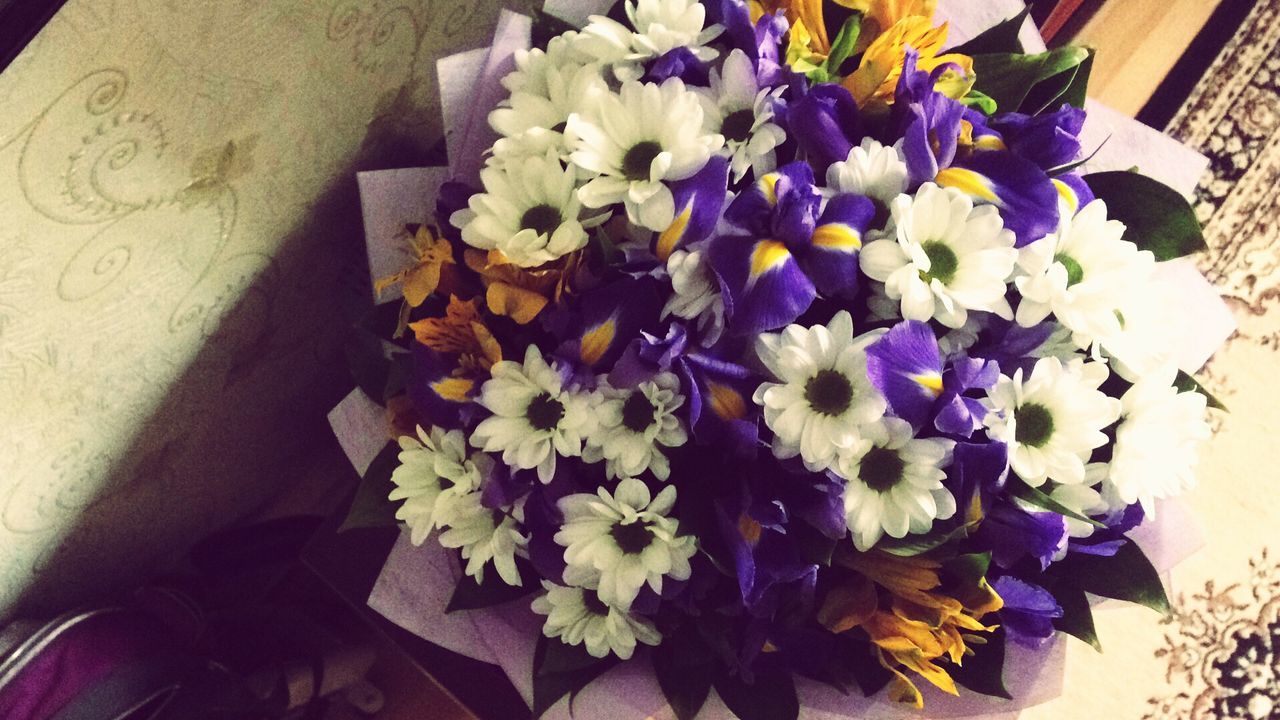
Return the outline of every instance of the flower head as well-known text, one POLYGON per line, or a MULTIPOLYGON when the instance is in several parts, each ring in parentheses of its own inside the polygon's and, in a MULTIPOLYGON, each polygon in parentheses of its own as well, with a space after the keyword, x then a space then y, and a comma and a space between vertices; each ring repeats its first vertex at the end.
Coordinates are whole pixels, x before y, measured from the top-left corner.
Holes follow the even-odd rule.
POLYGON ((515 562, 516 553, 527 545, 529 539, 522 531, 517 515, 483 506, 481 491, 475 491, 459 498, 453 508, 454 512, 448 529, 440 535, 439 542, 443 547, 460 549, 462 558, 467 561, 465 573, 483 583, 485 566, 492 561, 502 581, 511 586, 522 586, 522 579, 515 562))
POLYGON ((1086 478, 1085 465, 1092 451, 1108 442, 1104 429, 1117 421, 1121 411, 1120 402, 1098 390, 1109 374, 1106 364, 1078 360, 1065 364, 1053 357, 1040 359, 1025 379, 1022 369, 1017 369, 1012 377, 1002 376, 989 393, 987 404, 991 411, 984 420, 992 437, 1008 444, 1012 469, 1028 484, 1038 486, 1049 480, 1066 484, 1082 484, 1086 478))
POLYGON ((632 657, 637 641, 653 647, 661 642, 662 636, 648 620, 603 602, 595 590, 588 588, 563 586, 544 581, 545 594, 535 599, 532 605, 533 611, 547 616, 542 633, 549 638, 558 638, 567 645, 584 645, 591 657, 604 658, 611 652, 623 661, 632 657))
POLYGON ((564 558, 568 566, 564 578, 572 585, 597 586, 600 601, 627 611, 646 582, 655 592, 661 592, 664 577, 669 576, 676 580, 688 579, 691 573, 689 558, 697 551, 693 536, 679 535, 679 522, 668 516, 676 501, 675 486, 667 486, 654 498, 643 481, 629 478, 621 481, 613 493, 602 487, 594 494, 576 494, 562 498, 558 503, 565 520, 562 528, 555 536, 555 541, 565 548, 564 558))
POLYGON ((391 501, 403 501, 395 516, 409 526, 413 545, 421 545, 433 529, 451 524, 457 514, 455 508, 460 499, 480 487, 481 474, 472 458, 468 456, 464 434, 458 430, 446 431, 434 425, 429 432, 418 426, 417 437, 403 436, 398 439, 401 451, 398 457, 400 464, 392 473, 391 480, 396 487, 389 495, 391 501))
POLYGON ((969 311, 980 310, 1012 319, 1012 310, 1005 298, 1006 282, 1017 260, 1013 235, 1004 229, 1000 213, 992 206, 975 207, 968 197, 957 191, 926 183, 914 197, 903 195, 894 200, 891 206, 896 238, 875 240, 867 244, 860 256, 861 269, 871 278, 885 283, 886 292, 891 299, 901 299, 902 316, 909 320, 927 321, 934 318, 948 327, 957 328, 965 324, 969 311))
POLYGON ((704 112, 704 121, 708 128, 724 137, 725 144, 719 152, 730 160, 734 180, 739 181, 752 169, 758 175, 773 170, 776 165, 774 149, 786 139, 786 133, 774 122, 773 97, 778 93, 758 86, 755 69, 745 52, 736 49, 726 59, 721 72, 711 71, 710 88, 699 92, 704 112))
POLYGON ((723 136, 705 131, 703 113, 697 94, 687 89, 682 81, 672 77, 661 84, 629 82, 623 84, 618 94, 604 94, 587 103, 584 112, 570 116, 565 130, 570 139, 571 159, 575 165, 596 176, 577 192, 582 204, 590 208, 600 208, 616 203, 623 203, 632 222, 655 231, 667 230, 675 217, 675 205, 672 190, 664 183, 692 177, 724 143, 723 136))
POLYGON ((684 405, 685 399, 680 392, 680 381, 673 373, 663 372, 633 388, 615 388, 604 382, 600 389, 602 397, 595 409, 599 430, 588 438, 582 455, 585 462, 606 461, 606 473, 610 479, 639 476, 651 470, 656 478, 665 482, 670 474, 670 465, 662 449, 682 446, 687 440, 687 432, 675 412, 684 405))
POLYGON ((752 396, 756 404, 763 406, 765 421, 774 434, 773 452, 779 458, 800 457, 811 471, 839 470, 838 458, 856 447, 861 438, 860 429, 882 417, 887 406, 884 399, 868 380, 866 347, 877 338, 870 334, 854 339, 851 315, 841 310, 826 324, 807 328, 797 325, 788 326, 781 333, 761 335, 756 343, 761 362, 779 382, 763 382, 752 396))
POLYGON ((583 438, 593 430, 593 419, 586 396, 566 389, 561 374, 555 366, 547 364, 536 346, 529 345, 523 364, 510 361, 497 362, 491 369, 491 377, 482 387, 478 403, 494 414, 476 427, 471 436, 472 444, 488 452, 502 452, 505 464, 522 469, 537 469, 539 478, 545 483, 551 480, 555 471, 557 455, 575 457, 581 454, 583 438))

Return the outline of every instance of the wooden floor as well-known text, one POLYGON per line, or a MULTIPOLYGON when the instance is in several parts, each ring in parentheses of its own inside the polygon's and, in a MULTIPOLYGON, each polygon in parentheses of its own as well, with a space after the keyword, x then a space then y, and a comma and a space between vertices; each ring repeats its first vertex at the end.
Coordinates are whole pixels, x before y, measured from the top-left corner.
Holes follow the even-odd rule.
MULTIPOLYGON (((1074 39, 1073 43, 1097 48, 1089 95, 1130 116, 1138 113, 1219 4, 1221 0, 1108 0, 1074 39)), ((1186 83, 1195 83, 1199 78, 1186 78, 1186 83)))

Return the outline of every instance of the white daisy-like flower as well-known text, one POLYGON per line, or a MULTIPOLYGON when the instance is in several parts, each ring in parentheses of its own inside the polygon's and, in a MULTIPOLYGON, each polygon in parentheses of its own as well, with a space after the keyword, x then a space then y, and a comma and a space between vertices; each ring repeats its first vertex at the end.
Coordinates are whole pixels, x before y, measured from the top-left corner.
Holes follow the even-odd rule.
POLYGON ((654 231, 666 230, 674 218, 674 196, 664 181, 685 179, 697 173, 723 144, 722 135, 703 131, 703 110, 696 95, 677 78, 671 78, 660 84, 630 82, 623 84, 618 94, 604 94, 591 101, 583 113, 570 115, 566 130, 573 163, 596 176, 579 190, 578 195, 583 205, 591 209, 624 202, 630 221, 654 231))
POLYGON ((736 49, 726 58, 721 72, 713 70, 710 74, 710 88, 697 90, 704 112, 704 122, 708 131, 718 132, 724 137, 725 145, 718 153, 729 159, 735 182, 741 180, 753 168, 757 177, 776 168, 775 149, 785 141, 786 134, 781 127, 771 121, 774 117, 772 101, 782 90, 761 89, 757 84, 755 66, 742 50, 736 49))
MULTIPOLYGON (((429 433, 418 425, 417 437, 403 436, 398 439, 400 465, 392 472, 391 481, 397 487, 388 495, 391 501, 403 501, 395 516, 410 528, 412 544, 421 545, 433 529, 453 523, 457 501, 479 487, 482 474, 475 461, 468 455, 465 436, 460 430, 446 431, 433 425, 429 433)), ((487 456, 478 455, 476 460, 488 460, 487 456)))
POLYGON ((1064 484, 1082 484, 1086 479, 1085 465, 1093 450, 1108 442, 1103 430, 1117 421, 1120 415, 1120 401, 1097 390, 1110 375, 1106 364, 1078 359, 1066 364, 1054 357, 1039 359, 1026 380, 1019 368, 1012 377, 1002 376, 991 390, 985 403, 990 410, 985 419, 991 437, 1008 444, 1012 470, 1028 484, 1037 487, 1049 480, 1064 484))
POLYGON ((861 429, 862 441, 840 457, 841 474, 847 479, 843 496, 846 521, 857 549, 865 552, 874 546, 884 534, 897 538, 928 532, 936 519, 949 519, 956 511, 955 498, 943 485, 945 467, 951 463, 954 441, 938 438, 914 439, 911 424, 898 418, 886 417, 861 429))
POLYGON ((548 484, 554 475, 557 455, 575 457, 581 454, 583 438, 595 429, 588 396, 565 389, 559 369, 546 363, 537 347, 531 345, 527 348, 523 364, 511 361, 500 361, 491 367, 491 378, 483 384, 477 402, 494 414, 480 423, 472 433, 471 444, 488 452, 502 452, 505 464, 522 469, 536 468, 540 480, 548 484))
MULTIPOLYGON (((1090 482, 1105 475, 1105 464, 1093 463, 1087 467, 1086 474, 1088 478, 1083 484, 1056 485, 1047 493, 1051 498, 1067 509, 1087 517, 1100 515, 1112 509, 1098 486, 1090 482)), ((1086 538, 1092 536, 1097 528, 1091 524, 1069 516, 1064 516, 1069 537, 1086 538)), ((1064 558, 1069 548, 1063 547, 1054 556, 1055 561, 1064 558)), ((1028 511, 1037 511, 1041 508, 1027 507, 1028 511)))
POLYGON ((672 315, 683 319, 695 321, 695 326, 701 334, 701 345, 708 347, 714 345, 723 333, 725 322, 725 305, 719 284, 706 261, 704 253, 698 250, 676 250, 669 256, 666 267, 672 283, 673 291, 660 314, 662 318, 672 315))
POLYGON ((833 163, 827 170, 827 186, 839 192, 859 194, 872 199, 887 208, 894 199, 905 192, 909 183, 908 168, 899 150, 894 146, 886 146, 871 138, 865 138, 860 145, 851 149, 845 161, 833 163))
POLYGON ((563 133, 568 116, 597 94, 609 92, 599 64, 590 62, 572 48, 572 32, 552 39, 547 49, 518 50, 515 54, 516 70, 502 79, 510 94, 500 107, 489 113, 489 124, 502 136, 493 146, 493 160, 502 164, 531 155, 541 156, 551 149, 567 154, 563 133))
POLYGON ((1126 504, 1140 502, 1148 518, 1155 516, 1155 499, 1174 497, 1194 486, 1199 444, 1211 435, 1206 418, 1207 399, 1195 391, 1180 392, 1173 385, 1177 369, 1169 365, 1140 379, 1121 397, 1122 415, 1118 428, 1107 481, 1126 504))
POLYGON ((764 382, 756 389, 752 400, 763 407, 765 422, 774 434, 773 451, 775 456, 785 459, 799 455, 809 470, 819 472, 830 469, 839 472, 837 458, 841 453, 853 450, 860 439, 860 428, 883 417, 887 407, 885 399, 872 385, 867 374, 866 348, 883 333, 868 333, 854 339, 851 315, 840 310, 826 326, 788 326, 777 334, 762 334, 757 341, 757 353, 761 361, 779 382, 764 382))
POLYGON ((1005 229, 997 207, 986 205, 975 208, 970 198, 957 190, 926 183, 913 196, 899 195, 889 204, 896 238, 883 238, 868 242, 859 255, 861 270, 871 278, 884 283, 889 298, 900 299, 903 318, 925 322, 934 318, 947 327, 962 327, 971 310, 991 312, 1007 319, 1013 319, 1013 312, 1005 298, 1006 284, 1018 258, 1014 235, 1005 229))
POLYGON ((661 593, 664 576, 685 581, 691 574, 689 559, 696 551, 695 539, 688 535, 678 535, 679 521, 668 517, 676 498, 675 486, 667 486, 654 498, 643 481, 630 478, 620 481, 612 494, 603 486, 594 494, 573 494, 558 501, 565 522, 553 538, 565 549, 564 558, 568 566, 563 577, 568 584, 582 586, 595 585, 601 601, 626 611, 646 582, 655 592, 661 593))
POLYGON ((662 636, 650 621, 603 602, 595 590, 588 588, 559 586, 544 580, 543 585, 547 592, 534 600, 532 607, 533 611, 548 616, 543 626, 543 635, 549 638, 558 638, 567 645, 585 645, 587 651, 592 657, 603 658, 611 652, 623 660, 630 659, 638 642, 655 647, 661 642, 662 636))
POLYGON ((678 48, 687 48, 697 59, 707 62, 717 57, 718 51, 706 45, 723 31, 719 26, 705 27, 705 7, 697 0, 628 0, 624 9, 634 30, 608 17, 596 15, 590 17, 588 25, 574 38, 574 49, 600 62, 612 66, 619 81, 639 79, 643 71, 641 63, 678 48))
POLYGON ((491 165, 480 172, 485 191, 470 197, 469 208, 453 213, 449 221, 461 230, 464 243, 483 250, 499 250, 512 263, 521 267, 535 267, 555 260, 585 246, 588 241, 586 229, 607 219, 607 215, 586 216, 577 194, 579 169, 572 165, 562 165, 555 151, 549 150, 545 155, 527 157, 500 167, 491 165))
POLYGON ((466 574, 475 578, 477 582, 483 582, 485 566, 492 562, 502 580, 508 585, 519 586, 523 583, 515 562, 516 553, 528 545, 528 537, 521 530, 519 517, 521 509, 518 505, 511 514, 482 506, 482 492, 476 491, 460 497, 454 507, 454 515, 447 530, 441 533, 438 540, 443 547, 460 549, 462 558, 467 560, 466 574))
POLYGON ((662 448, 682 447, 688 439, 687 432, 675 413, 686 401, 680 390, 680 381, 674 373, 664 372, 634 388, 614 388, 604 380, 599 388, 602 398, 594 408, 599 430, 587 438, 581 458, 589 463, 605 460, 607 476, 611 479, 637 477, 649 469, 660 481, 666 481, 670 474, 670 464, 662 448))
POLYGON ((1132 243, 1121 239, 1126 227, 1122 223, 1108 219, 1104 201, 1094 200, 1073 217, 1064 217, 1057 232, 1022 248, 1018 258, 1019 275, 1014 283, 1022 297, 1017 310, 1016 322, 1027 327, 1037 324, 1051 313, 1073 332, 1078 347, 1086 347, 1096 340, 1105 340, 1122 332, 1122 320, 1118 312, 1133 293, 1146 285, 1155 268, 1154 255, 1149 251, 1141 251, 1132 243))

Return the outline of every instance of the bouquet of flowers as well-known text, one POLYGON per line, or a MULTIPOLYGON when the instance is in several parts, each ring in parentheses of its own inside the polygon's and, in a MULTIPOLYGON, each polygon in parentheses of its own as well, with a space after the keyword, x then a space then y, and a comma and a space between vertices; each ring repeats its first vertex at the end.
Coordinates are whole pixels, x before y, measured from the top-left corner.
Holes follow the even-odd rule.
POLYGON ((462 565, 448 608, 461 612, 518 601, 542 617, 532 679, 535 715, 619 664, 647 663, 678 718, 696 717, 711 689, 740 718, 796 718, 798 679, 921 707, 924 687, 1008 697, 1002 673, 1007 647, 1042 648, 1059 630, 1096 645, 1088 594, 1168 608, 1158 572, 1130 536, 1158 504, 1190 487, 1212 397, 1178 367, 1156 284, 1157 264, 1204 248, 1192 210, 1177 192, 1134 171, 1082 174, 1084 101, 1092 52, 1074 47, 1027 55, 1016 39, 1026 13, 952 48, 929 0, 627 0, 575 27, 544 13, 532 22, 533 47, 516 51, 500 104, 483 118, 497 135, 472 162, 479 172, 443 184, 433 216, 409 230, 412 263, 377 284, 404 294, 373 348, 374 380, 363 385, 390 409, 399 438, 366 473, 366 486, 387 497, 415 543, 447 547, 462 565))

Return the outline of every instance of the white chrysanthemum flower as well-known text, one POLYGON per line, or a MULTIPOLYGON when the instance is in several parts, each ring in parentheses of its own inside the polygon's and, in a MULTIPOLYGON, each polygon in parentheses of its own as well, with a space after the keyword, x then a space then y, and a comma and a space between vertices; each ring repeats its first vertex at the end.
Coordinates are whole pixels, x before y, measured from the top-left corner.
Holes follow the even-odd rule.
POLYGON ((573 40, 576 50, 600 62, 613 66, 615 76, 621 81, 636 80, 643 74, 641 63, 678 48, 688 48, 696 58, 705 62, 717 58, 718 52, 706 45, 723 31, 719 26, 705 27, 705 7, 697 0, 628 0, 624 8, 634 30, 608 17, 596 15, 590 17, 588 25, 573 40))
POLYGON ((862 442, 840 457, 841 474, 847 479, 843 496, 846 521, 857 549, 864 552, 872 548, 884 534, 897 538, 928 532, 936 519, 948 519, 956 512, 955 498, 943 485, 945 467, 950 464, 955 442, 942 438, 914 439, 910 422, 886 416, 881 421, 862 427, 862 442))
POLYGON ((672 283, 673 293, 664 306, 660 317, 665 318, 670 315, 697 322, 695 326, 701 334, 700 343, 707 347, 714 345, 723 333, 725 321, 725 305, 719 284, 707 263, 703 251, 675 250, 668 259, 666 267, 672 283))
POLYGON ((490 166, 481 171, 481 179, 486 191, 470 197, 469 208, 453 213, 449 221, 461 230, 464 243, 483 250, 499 250, 512 263, 521 267, 535 267, 555 260, 585 246, 588 240, 586 229, 608 219, 605 215, 585 216, 577 192, 578 169, 572 165, 564 167, 553 150, 542 156, 531 156, 501 167, 490 166))
POLYGON ((1154 257, 1150 251, 1141 251, 1132 243, 1121 239, 1126 227, 1122 223, 1108 219, 1104 201, 1094 200, 1072 218, 1064 218, 1057 232, 1022 248, 1018 258, 1019 275, 1014 283, 1022 297, 1017 310, 1016 321, 1027 328, 1040 322, 1051 313, 1074 333, 1077 347, 1086 347, 1096 340, 1104 340, 1122 331, 1120 311, 1132 293, 1146 285, 1154 270, 1154 257))
POLYGON ((1055 357, 1039 359, 1026 380, 1019 368, 1012 377, 1002 376, 991 390, 985 403, 990 410, 985 419, 991 437, 1008 444, 1012 470, 1030 485, 1039 487, 1047 480, 1065 484, 1080 484, 1086 481, 1085 465, 1093 451, 1108 442, 1103 430, 1117 421, 1120 415, 1120 401, 1097 390, 1110 375, 1106 364, 1078 360, 1065 364, 1055 357))
POLYGON ((970 198, 957 190, 926 182, 913 197, 901 194, 890 203, 896 239, 887 238, 870 241, 859 254, 861 268, 867 276, 884 283, 889 298, 900 299, 903 318, 920 321, 936 320, 948 327, 962 327, 970 310, 991 312, 1007 319, 1013 319, 1013 312, 1005 298, 1006 281, 1011 274, 1018 257, 1013 234, 1005 229, 997 208, 989 205, 974 208, 970 198))
POLYGON ((905 192, 909 184, 908 168, 897 147, 884 145, 871 138, 865 138, 859 146, 851 149, 845 161, 833 163, 827 170, 827 186, 839 192, 863 195, 887 207, 896 197, 905 192))
POLYGON ((691 572, 689 559, 696 551, 695 539, 688 535, 678 535, 679 521, 668 517, 676 498, 675 486, 667 486, 654 498, 643 481, 629 477, 619 482, 613 495, 601 486, 595 494, 575 494, 563 498, 558 502, 565 521, 553 539, 565 549, 564 558, 567 564, 564 578, 567 583, 582 586, 595 584, 601 601, 627 611, 640 590, 646 583, 656 592, 661 592, 665 575, 677 580, 687 580, 691 572))
MULTIPOLYGON (((1086 483, 1075 485, 1057 485, 1048 493, 1051 498, 1066 508, 1087 517, 1099 515, 1108 512, 1111 508, 1098 487, 1086 483)), ((1069 516, 1064 516, 1069 536, 1075 538, 1088 538, 1097 530, 1096 526, 1069 516)), ((1067 548, 1064 547, 1056 553, 1054 559, 1059 560, 1066 556, 1067 548)), ((1091 464, 1088 474, 1093 475, 1091 464)), ((1040 510, 1033 507, 1028 510, 1040 510)))
POLYGON ((595 658, 603 658, 611 652, 624 661, 631 657, 638 641, 651 646, 657 646, 663 637, 648 620, 607 604, 601 600, 595 590, 587 588, 559 586, 544 580, 543 585, 547 592, 534 600, 532 607, 533 611, 548 616, 543 626, 543 635, 549 638, 558 638, 567 645, 585 644, 588 653, 595 658))
POLYGON ((531 155, 543 156, 549 149, 567 155, 563 132, 568 117, 596 94, 609 92, 599 64, 588 62, 583 56, 572 49, 571 36, 577 33, 568 33, 552 39, 547 49, 518 50, 515 55, 517 70, 504 78, 503 83, 511 93, 501 106, 490 113, 488 122, 502 137, 493 146, 493 159, 501 165, 531 155))
POLYGON ((554 475, 557 455, 575 457, 581 454, 583 438, 593 430, 594 423, 587 396, 567 390, 557 368, 546 363, 537 347, 529 345, 523 364, 511 361, 496 362, 491 369, 491 378, 484 383, 477 402, 494 414, 480 423, 472 433, 471 444, 488 452, 502 452, 505 464, 522 469, 536 468, 541 482, 549 483, 554 475))
POLYGON ((605 381, 600 386, 601 399, 594 408, 599 430, 587 438, 582 457, 585 462, 592 463, 605 459, 607 476, 611 479, 637 477, 649 470, 661 481, 666 481, 670 474, 670 464, 662 448, 682 447, 688 439, 686 431, 675 413, 686 401, 680 393, 680 381, 674 373, 664 372, 634 388, 614 388, 605 381))
POLYGON ((676 77, 659 84, 632 82, 624 83, 619 93, 598 96, 583 113, 570 115, 566 130, 573 163, 596 176, 580 189, 578 195, 585 207, 598 208, 624 202, 630 221, 654 231, 666 230, 674 218, 674 196, 664 182, 688 178, 698 172, 723 144, 723 136, 703 131, 703 112, 697 96, 676 77))
MULTIPOLYGON (((403 436, 397 440, 401 450, 398 456, 400 464, 392 473, 391 480, 396 487, 388 496, 391 501, 403 501, 395 516, 410 528, 412 544, 421 545, 433 529, 452 523, 455 516, 454 508, 459 499, 479 488, 482 472, 467 452, 465 435, 459 430, 446 431, 433 425, 429 433, 418 425, 417 437, 403 436)), ((482 455, 476 459, 489 459, 482 455)))
POLYGON ((1180 392, 1173 385, 1177 369, 1167 366, 1135 382, 1121 399, 1122 412, 1107 480, 1126 504, 1140 502, 1148 518, 1154 517, 1156 499, 1173 497, 1194 486, 1199 444, 1211 435, 1206 418, 1207 399, 1195 391, 1180 392))
POLYGON ((819 472, 830 469, 839 472, 837 458, 840 453, 852 450, 860 439, 860 427, 881 419, 887 408, 886 400, 871 384, 867 374, 866 348, 883 333, 868 333, 854 339, 852 320, 848 312, 840 310, 826 326, 804 327, 792 324, 777 334, 762 334, 757 341, 757 353, 765 366, 779 382, 764 382, 755 390, 753 401, 764 408, 764 420, 774 434, 773 453, 783 459, 799 455, 809 470, 819 472))
POLYGON ((523 583, 514 561, 517 551, 527 546, 528 538, 520 529, 520 506, 510 514, 482 506, 482 492, 475 491, 458 499, 453 508, 455 512, 448 529, 441 533, 438 540, 443 547, 460 549, 462 558, 467 560, 465 573, 482 583, 486 565, 492 562, 502 580, 508 585, 519 586, 523 583))
POLYGON ((722 72, 712 71, 710 75, 710 88, 696 90, 702 103, 707 131, 718 132, 724 137, 725 145, 718 153, 729 159, 735 182, 741 180, 749 170, 754 170, 757 177, 776 168, 775 149, 785 141, 786 135, 782 128, 772 122, 774 115, 772 101, 783 89, 758 88, 754 64, 741 49, 735 49, 725 61, 722 72))

